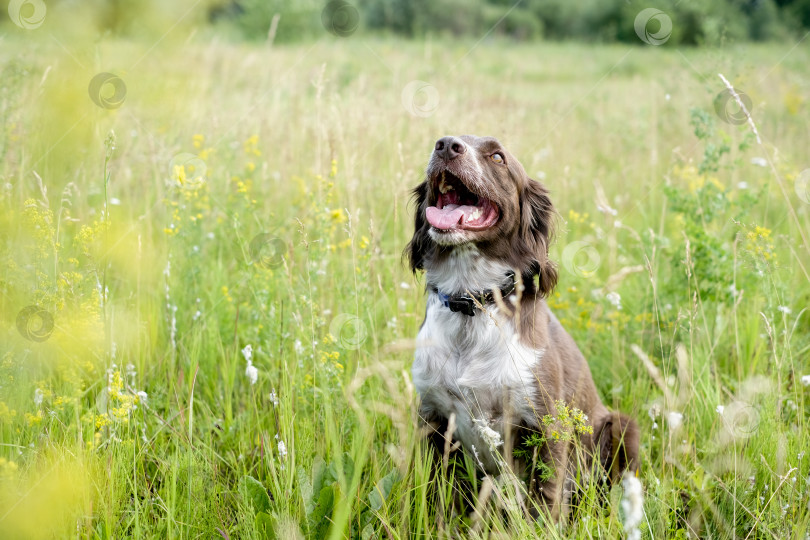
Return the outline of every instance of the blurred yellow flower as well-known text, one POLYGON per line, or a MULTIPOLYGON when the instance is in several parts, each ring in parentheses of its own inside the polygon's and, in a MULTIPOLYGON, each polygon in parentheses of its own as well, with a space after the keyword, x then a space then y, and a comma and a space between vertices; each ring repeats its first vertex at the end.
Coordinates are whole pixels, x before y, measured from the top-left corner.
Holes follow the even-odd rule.
POLYGON ((43 418, 43 414, 41 410, 38 410, 35 416, 27 412, 26 412, 24 416, 27 424, 30 427, 41 424, 43 418))
POLYGON ((0 400, 0 422, 4 423, 8 423, 12 421, 12 419, 17 415, 16 410, 10 409, 7 404, 0 400))
POLYGON ((332 220, 338 223, 342 223, 346 221, 346 217, 345 212, 341 209, 337 209, 330 212, 330 216, 332 220))

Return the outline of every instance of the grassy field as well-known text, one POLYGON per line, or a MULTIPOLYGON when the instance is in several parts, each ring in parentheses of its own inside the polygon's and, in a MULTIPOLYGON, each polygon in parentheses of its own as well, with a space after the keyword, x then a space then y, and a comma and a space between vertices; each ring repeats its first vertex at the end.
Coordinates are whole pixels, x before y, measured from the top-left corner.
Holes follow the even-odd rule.
MULTIPOLYGON (((295 46, 242 46, 186 34, 142 42, 31 33, 6 37, 1 51, 0 241, 3 336, 0 352, 0 538, 212 538, 617 537, 625 535, 621 485, 603 502, 590 490, 567 527, 526 520, 509 480, 477 481, 476 515, 462 515, 428 496, 429 486, 446 495, 451 486, 441 473, 435 478, 417 429, 409 368, 424 307, 423 278, 410 276, 400 257, 413 229, 408 190, 419 182, 434 141, 444 134, 496 135, 551 192, 561 219, 552 257, 560 264, 560 282, 549 303, 588 359, 603 401, 636 417, 642 429, 643 538, 806 538, 810 530, 810 425, 810 326, 804 309, 810 299, 810 175, 808 105, 810 50, 792 43, 712 49, 434 41, 418 43, 355 36, 295 46), (761 145, 746 124, 724 117, 721 72, 749 98, 761 145)), ((469 463, 456 463, 456 474, 469 475, 469 463)))

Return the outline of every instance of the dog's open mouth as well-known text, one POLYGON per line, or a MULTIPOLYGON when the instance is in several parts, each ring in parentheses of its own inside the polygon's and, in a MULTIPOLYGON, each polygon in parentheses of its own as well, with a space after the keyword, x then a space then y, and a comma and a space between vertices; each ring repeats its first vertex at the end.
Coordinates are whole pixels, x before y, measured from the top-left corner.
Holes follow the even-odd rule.
POLYGON ((470 191, 458 177, 447 170, 438 175, 434 182, 434 187, 437 191, 437 199, 436 206, 429 206, 426 211, 426 217, 429 223, 436 229, 444 231, 460 230, 469 230, 476 231, 486 229, 494 225, 498 218, 499 214, 497 206, 489 200, 470 191))

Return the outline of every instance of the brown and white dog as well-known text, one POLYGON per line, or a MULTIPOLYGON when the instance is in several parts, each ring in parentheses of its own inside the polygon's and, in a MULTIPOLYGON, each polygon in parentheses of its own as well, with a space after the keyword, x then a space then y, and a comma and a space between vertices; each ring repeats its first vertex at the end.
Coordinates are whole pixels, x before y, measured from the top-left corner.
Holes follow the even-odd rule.
POLYGON ((543 501, 554 520, 564 516, 577 479, 588 478, 593 471, 608 482, 615 482, 625 470, 635 471, 638 465, 638 427, 628 416, 609 411, 601 402, 585 358, 544 301, 557 282, 557 270, 547 256, 556 214, 544 185, 529 178, 522 165, 493 137, 464 136, 439 138, 428 164, 426 179, 413 190, 416 203, 415 232, 405 251, 413 271, 424 270, 428 295, 425 319, 419 331, 412 376, 421 399, 420 413, 440 454, 447 449, 448 424, 456 424, 452 436, 487 474, 500 474, 506 462, 526 481, 529 492, 543 501), (580 433, 576 439, 554 442, 542 420, 546 415, 557 416, 558 399, 583 412, 594 433, 580 433), (547 441, 534 455, 535 464, 512 456, 532 431, 544 436, 547 441), (539 458, 555 472, 542 478, 535 474, 539 458))

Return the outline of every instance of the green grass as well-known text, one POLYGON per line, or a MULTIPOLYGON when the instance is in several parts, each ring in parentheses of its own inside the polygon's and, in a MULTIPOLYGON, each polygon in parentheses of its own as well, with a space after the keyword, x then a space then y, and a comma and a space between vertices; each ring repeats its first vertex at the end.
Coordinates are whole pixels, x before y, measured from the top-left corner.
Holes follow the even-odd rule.
MULTIPOLYGON (((810 328, 807 323, 810 207, 799 195, 807 162, 809 51, 791 44, 706 50, 644 47, 380 40, 359 37, 274 48, 228 45, 206 37, 171 36, 164 41, 88 40, 76 32, 56 39, 30 33, 3 41, 0 87, 2 178, 0 311, 6 331, 0 350, 0 533, 3 538, 310 538, 517 537, 595 538, 622 535, 621 486, 603 500, 590 487, 576 516, 565 528, 524 519, 511 484, 472 478, 479 516, 458 515, 449 503, 452 484, 434 474, 418 431, 409 368, 423 309, 423 279, 410 276, 399 256, 412 231, 409 189, 419 182, 434 141, 444 134, 496 135, 550 191, 562 219, 551 256, 560 263, 560 282, 549 303, 588 359, 603 402, 636 417, 642 427, 640 479, 645 487, 643 538, 804 538, 808 531, 808 391, 799 379, 810 372, 810 328), (724 123, 714 112, 713 100, 723 89, 719 71, 750 96, 763 145, 757 144, 747 127, 724 123), (127 96, 119 109, 100 109, 87 95, 89 80, 101 71, 123 78, 127 96), (45 341, 26 340, 15 327, 19 311, 35 304, 54 316, 55 328, 45 341), (437 91, 416 97, 426 116, 413 116, 403 105, 402 90, 413 80, 428 81, 437 91), (251 385, 242 351, 249 344, 259 378, 251 385), (197 154, 196 168, 174 166, 179 153, 197 154), (613 290, 621 297, 621 309, 604 298, 613 290)), ((470 476, 468 463, 456 463, 456 474, 470 476)))

